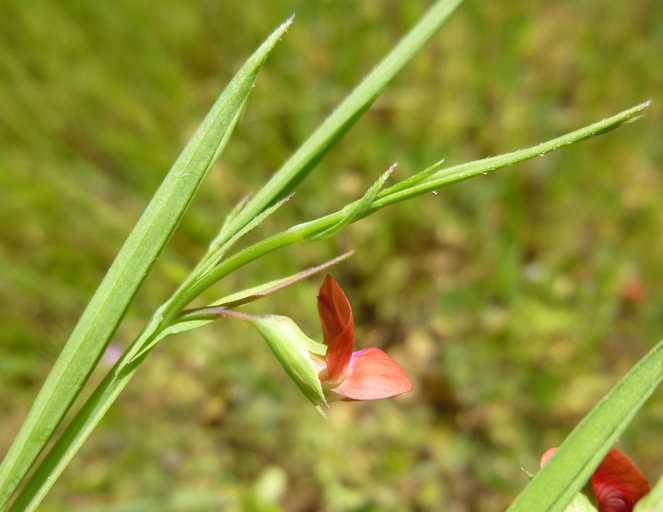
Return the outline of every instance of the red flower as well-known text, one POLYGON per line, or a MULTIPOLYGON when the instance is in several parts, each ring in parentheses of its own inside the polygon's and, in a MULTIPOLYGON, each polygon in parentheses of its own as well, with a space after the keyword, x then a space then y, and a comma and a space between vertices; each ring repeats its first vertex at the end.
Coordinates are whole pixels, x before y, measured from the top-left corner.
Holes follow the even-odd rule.
POLYGON ((385 398, 408 392, 412 389, 412 383, 401 366, 392 358, 380 349, 374 347, 353 352, 353 332, 354 326, 351 306, 343 291, 331 276, 327 275, 318 295, 318 310, 324 333, 324 342, 327 347, 325 358, 326 368, 320 372, 320 378, 327 398, 333 397, 335 392, 342 400, 367 400, 385 398))
MULTIPOLYGON (((591 477, 592 486, 596 497, 599 512, 631 512, 636 502, 649 492, 649 486, 646 479, 634 463, 626 456, 615 448, 611 449, 591 477)), ((551 448, 542 455, 541 466, 545 464, 558 448, 551 448)))

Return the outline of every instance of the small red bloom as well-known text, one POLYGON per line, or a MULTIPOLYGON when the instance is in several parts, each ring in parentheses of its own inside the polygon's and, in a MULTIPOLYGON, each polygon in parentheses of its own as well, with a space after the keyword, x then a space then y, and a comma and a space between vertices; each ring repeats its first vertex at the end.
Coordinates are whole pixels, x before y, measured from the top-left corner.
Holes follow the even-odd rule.
POLYGON ((646 295, 644 284, 640 280, 633 278, 624 282, 621 289, 622 297, 626 303, 633 304, 639 304, 645 299, 646 295))
MULTIPOLYGON (((626 456, 615 448, 611 449, 591 477, 592 486, 596 497, 599 512, 631 512, 636 502, 649 492, 649 486, 646 479, 634 463, 626 456)), ((551 448, 543 454, 541 461, 541 468, 551 457, 558 448, 551 448)))
POLYGON ((343 400, 367 400, 385 398, 408 392, 412 389, 412 383, 401 366, 392 358, 381 350, 375 347, 353 352, 353 334, 354 326, 351 306, 343 291, 331 276, 327 275, 318 295, 318 310, 324 333, 324 342, 327 347, 325 357, 326 369, 321 372, 320 379, 325 389, 341 396, 343 400))

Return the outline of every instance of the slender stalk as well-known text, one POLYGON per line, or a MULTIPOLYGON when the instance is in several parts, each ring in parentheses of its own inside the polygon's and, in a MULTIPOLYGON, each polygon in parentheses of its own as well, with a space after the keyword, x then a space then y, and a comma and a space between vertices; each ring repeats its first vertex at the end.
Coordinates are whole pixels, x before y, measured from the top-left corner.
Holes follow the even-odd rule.
POLYGON ((450 184, 527 160, 544 155, 564 147, 610 131, 624 124, 638 119, 644 110, 649 107, 651 101, 646 101, 605 119, 550 140, 528 148, 471 162, 456 165, 434 172, 422 180, 405 189, 397 184, 380 192, 367 215, 385 206, 429 192, 450 184))

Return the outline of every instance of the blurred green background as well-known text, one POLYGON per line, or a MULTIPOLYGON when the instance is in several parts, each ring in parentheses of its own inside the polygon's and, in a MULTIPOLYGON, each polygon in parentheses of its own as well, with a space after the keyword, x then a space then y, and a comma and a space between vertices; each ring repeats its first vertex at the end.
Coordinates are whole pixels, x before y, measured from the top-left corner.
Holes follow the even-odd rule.
MULTIPOLYGON (((389 208, 326 241, 281 251, 219 282, 207 298, 283 276, 352 248, 357 255, 331 271, 353 303, 358 347, 382 346, 406 368, 416 385, 412 394, 378 402, 334 404, 325 421, 293 386, 254 331, 228 320, 167 341, 154 352, 51 492, 42 510, 451 511, 502 511, 526 483, 544 449, 557 444, 608 389, 663 335, 663 178, 662 174, 663 3, 655 1, 467 2, 302 185, 294 199, 248 240, 330 211, 357 197, 395 160, 399 179, 445 157, 450 164, 525 147, 651 99, 645 119, 571 148, 389 208)), ((297 21, 263 68, 240 126, 116 335, 114 347, 125 346, 201 255, 229 209, 268 177, 425 10, 429 2, 276 1, 272 2, 37 1, 0 3, 0 455, 6 451, 42 381, 97 284, 162 177, 233 72, 274 27, 295 11, 297 21)), ((663 470, 663 400, 658 392, 637 417, 619 444, 654 482, 663 470)), ((253 305, 250 310, 290 315, 310 334, 320 335, 315 302, 319 277, 253 305)))

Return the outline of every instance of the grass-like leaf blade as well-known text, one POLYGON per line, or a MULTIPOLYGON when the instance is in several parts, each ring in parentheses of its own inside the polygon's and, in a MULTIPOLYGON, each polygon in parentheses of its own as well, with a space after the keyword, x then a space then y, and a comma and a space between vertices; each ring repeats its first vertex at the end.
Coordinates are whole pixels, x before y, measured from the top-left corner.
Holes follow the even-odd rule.
POLYGON ((363 217, 368 209, 371 207, 380 190, 383 188, 384 184, 391 174, 396 165, 395 163, 385 172, 379 178, 360 199, 350 204, 343 209, 344 217, 336 224, 321 232, 312 237, 311 240, 319 240, 330 237, 338 232, 354 221, 363 217))
POLYGON ((439 169, 440 163, 433 165, 430 169, 439 168, 421 180, 417 180, 412 186, 404 187, 401 182, 385 189, 380 192, 369 213, 376 209, 425 193, 434 191, 450 184, 483 174, 536 157, 541 156, 561 148, 598 135, 603 134, 638 118, 651 103, 647 101, 597 122, 548 141, 523 149, 474 161, 439 169))
MULTIPOLYGON (((247 61, 224 90, 172 167, 125 242, 67 341, 37 397, 20 431, 0 467, 0 509, 4 507, 43 449, 81 389, 120 322, 127 308, 159 255, 165 246, 211 167, 222 151, 239 119, 260 67, 274 46, 291 24, 289 20, 275 31, 247 61)), ((22 500, 25 506, 16 504, 12 509, 19 510, 31 508, 22 500)))
POLYGON ((590 412, 569 435, 554 455, 536 475, 507 510, 507 512, 561 512, 587 482, 596 468, 638 411, 655 390, 663 378, 663 341, 661 341, 642 359, 636 364, 590 412))
MULTIPOLYGON (((405 186, 400 182, 379 192, 369 209, 362 209, 361 215, 351 218, 353 222, 376 212, 382 208, 440 188, 462 180, 524 161, 586 139, 596 135, 605 133, 637 118, 649 104, 648 102, 633 107, 610 117, 532 147, 453 166, 439 171, 440 162, 417 174, 404 180, 409 186, 405 186)), ((232 271, 268 253, 283 247, 316 239, 322 233, 346 219, 348 210, 354 209, 363 198, 337 211, 316 219, 292 227, 248 247, 229 257, 195 283, 182 302, 186 305, 191 299, 232 271)))
POLYGON ((437 0, 421 18, 417 23, 325 120, 254 196, 228 226, 224 234, 229 238, 265 208, 294 189, 297 184, 301 182, 324 155, 350 128, 354 123, 379 95, 389 82, 411 59, 438 30, 464 0, 437 0))

